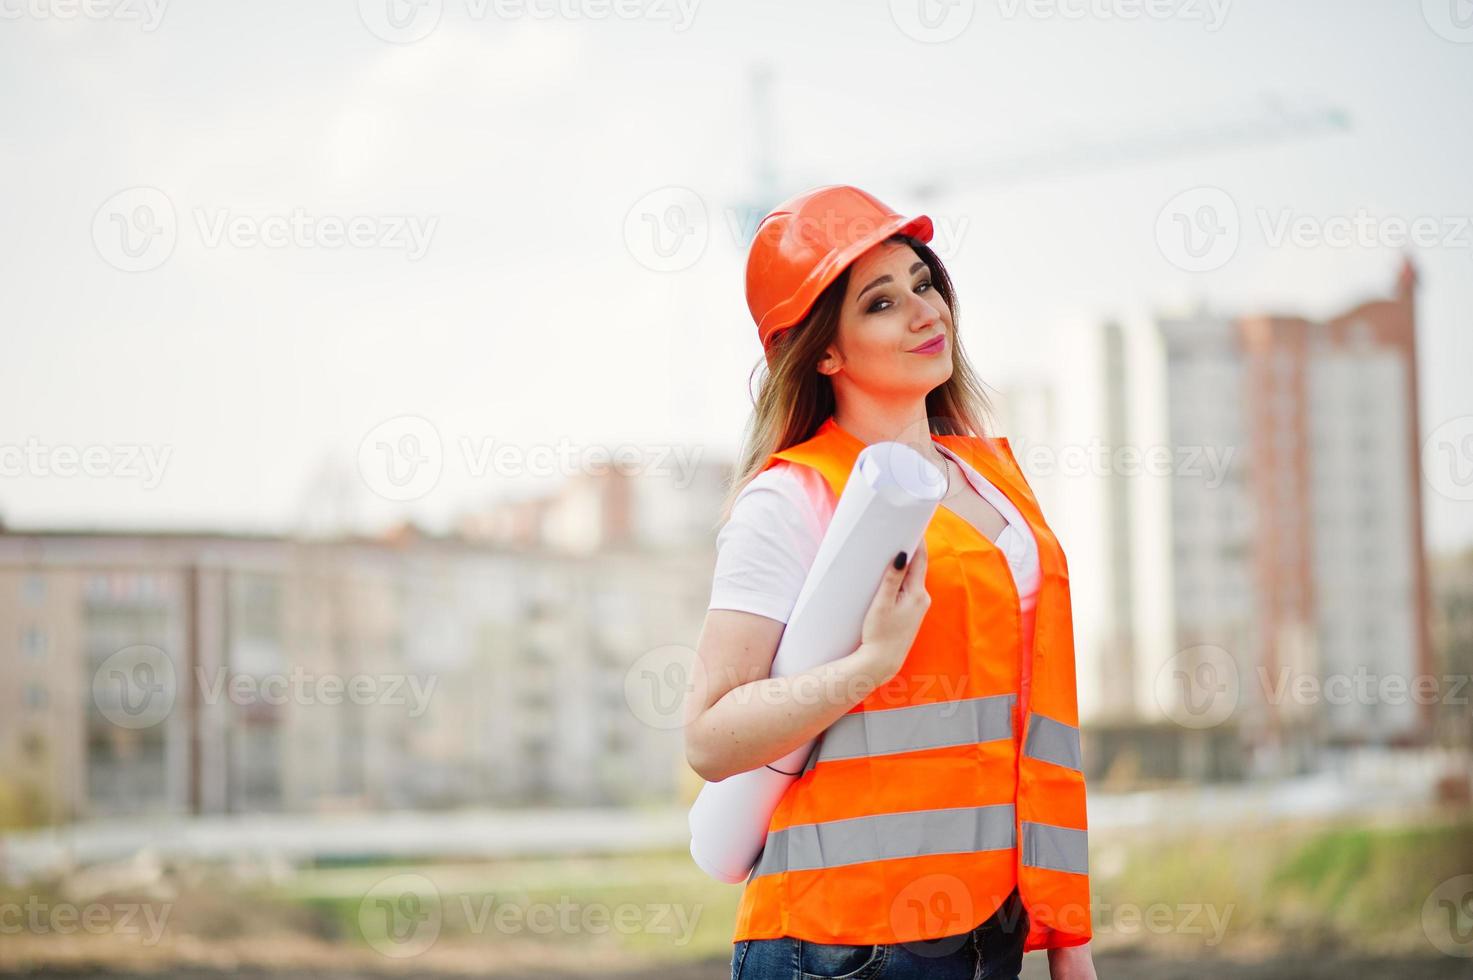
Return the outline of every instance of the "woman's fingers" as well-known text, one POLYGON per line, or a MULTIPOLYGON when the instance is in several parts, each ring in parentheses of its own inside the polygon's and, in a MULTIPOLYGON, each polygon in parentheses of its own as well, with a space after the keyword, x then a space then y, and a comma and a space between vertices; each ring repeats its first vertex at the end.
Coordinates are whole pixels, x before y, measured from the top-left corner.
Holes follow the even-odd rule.
POLYGON ((928 560, 928 554, 923 537, 913 557, 905 571, 903 580, 899 587, 899 594, 907 594, 923 588, 928 560))
POLYGON ((913 557, 904 552, 899 552, 887 567, 878 594, 885 596, 889 603, 893 604, 897 598, 910 566, 914 561, 913 557))

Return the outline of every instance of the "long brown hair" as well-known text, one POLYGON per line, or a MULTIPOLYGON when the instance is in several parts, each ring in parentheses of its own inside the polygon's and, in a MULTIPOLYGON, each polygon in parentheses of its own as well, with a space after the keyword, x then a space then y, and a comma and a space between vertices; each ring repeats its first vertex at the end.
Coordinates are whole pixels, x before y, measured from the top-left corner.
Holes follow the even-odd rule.
MULTIPOLYGON (((831 379, 817 370, 817 364, 837 334, 842 306, 850 276, 850 265, 821 293, 801 322, 777 334, 754 373, 766 367, 753 402, 755 409, 746 429, 740 461, 722 505, 718 524, 726 523, 739 491, 763 468, 771 454, 807 440, 837 408, 831 379)), ((988 436, 994 412, 991 402, 964 355, 958 325, 958 306, 952 281, 937 255, 925 244, 909 236, 895 235, 885 241, 908 244, 929 268, 933 284, 948 305, 953 320, 951 378, 926 395, 926 411, 932 435, 988 436)))

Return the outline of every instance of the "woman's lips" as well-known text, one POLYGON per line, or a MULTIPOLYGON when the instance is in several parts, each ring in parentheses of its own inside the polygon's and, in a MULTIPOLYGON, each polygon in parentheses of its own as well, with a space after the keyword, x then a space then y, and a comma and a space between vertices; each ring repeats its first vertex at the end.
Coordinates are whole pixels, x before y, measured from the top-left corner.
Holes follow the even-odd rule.
POLYGON ((941 335, 921 346, 913 349, 909 352, 925 355, 934 354, 943 350, 946 345, 945 335, 941 335))

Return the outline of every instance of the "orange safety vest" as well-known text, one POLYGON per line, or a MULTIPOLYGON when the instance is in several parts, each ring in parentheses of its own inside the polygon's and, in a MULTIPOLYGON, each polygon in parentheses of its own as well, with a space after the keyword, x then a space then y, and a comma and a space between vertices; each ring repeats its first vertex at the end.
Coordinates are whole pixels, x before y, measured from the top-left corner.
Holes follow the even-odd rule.
MULTIPOLYGON (((743 887, 733 941, 789 936, 821 943, 870 944, 932 940, 969 931, 990 917, 1016 886, 1031 922, 1024 950, 1078 945, 1091 939, 1084 776, 1081 770, 1069 582, 1064 554, 1044 520, 1006 438, 932 436, 1003 491, 1025 519, 1038 544, 1041 578, 1035 609, 1024 616, 1006 558, 996 545, 950 509, 939 506, 927 528, 929 607, 901 669, 822 733, 800 776, 787 788, 770 820, 765 847, 743 887)), ((763 470, 781 459, 815 468, 838 498, 865 443, 828 418, 810 439, 769 456, 763 470)))

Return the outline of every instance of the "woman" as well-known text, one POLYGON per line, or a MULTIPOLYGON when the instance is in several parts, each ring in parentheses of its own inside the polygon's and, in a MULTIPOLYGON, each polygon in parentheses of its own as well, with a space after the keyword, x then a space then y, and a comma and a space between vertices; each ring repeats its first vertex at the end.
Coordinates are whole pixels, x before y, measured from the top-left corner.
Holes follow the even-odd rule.
POLYGON ((979 437, 989 405, 959 348, 952 283, 928 243, 933 231, 929 217, 904 218, 858 188, 831 185, 796 196, 763 218, 747 259, 747 296, 768 363, 737 481, 724 509, 711 606, 697 647, 702 683, 687 701, 687 758, 703 779, 717 780, 767 764, 816 737, 815 749, 773 813, 763 851, 744 886, 733 940, 732 977, 739 978, 1017 977, 1024 951, 1047 948, 1054 980, 1092 980, 1084 788, 1080 765, 1067 566, 1005 439, 979 437), (857 650, 803 675, 768 677, 778 641, 855 459, 866 443, 907 441, 946 474, 948 488, 914 555, 897 554, 870 605, 857 650))

